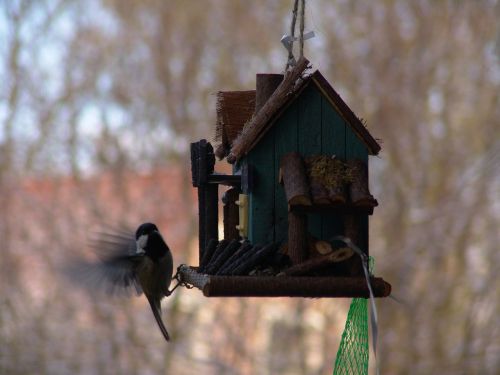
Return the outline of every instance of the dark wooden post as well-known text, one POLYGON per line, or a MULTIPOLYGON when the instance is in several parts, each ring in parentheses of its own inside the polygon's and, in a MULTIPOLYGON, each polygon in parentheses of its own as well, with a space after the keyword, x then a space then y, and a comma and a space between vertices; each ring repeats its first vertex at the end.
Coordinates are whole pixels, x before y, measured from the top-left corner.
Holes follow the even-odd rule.
POLYGON ((203 259, 203 253, 210 239, 218 239, 218 184, 208 184, 209 176, 214 172, 215 158, 213 148, 210 143, 203 139, 198 142, 191 143, 191 156, 192 178, 193 186, 198 188, 199 222, 199 259, 203 259))
POLYGON ((255 113, 256 113, 261 109, 277 88, 283 80, 283 74, 256 74, 256 90, 255 113))
MULTIPOLYGON (((352 242, 368 255, 367 242, 367 229, 366 232, 362 226, 362 222, 363 216, 356 214, 348 214, 344 216, 344 235, 349 238, 352 242)), ((361 277, 363 274, 361 259, 356 253, 353 257, 348 260, 348 265, 346 266, 349 270, 351 276, 357 276, 361 277)))
POLYGON ((281 159, 280 164, 280 174, 279 178, 283 181, 287 201, 290 206, 299 205, 312 205, 309 193, 309 188, 304 163, 299 153, 295 152, 286 153, 281 159))
POLYGON ((293 264, 298 264, 302 262, 307 259, 307 217, 305 214, 292 211, 288 213, 288 254, 293 264))
POLYGON ((235 204, 239 197, 240 189, 236 188, 231 188, 225 192, 222 198, 223 204, 223 215, 224 235, 224 239, 228 240, 239 239, 239 232, 236 226, 238 225, 239 221, 239 207, 235 204))

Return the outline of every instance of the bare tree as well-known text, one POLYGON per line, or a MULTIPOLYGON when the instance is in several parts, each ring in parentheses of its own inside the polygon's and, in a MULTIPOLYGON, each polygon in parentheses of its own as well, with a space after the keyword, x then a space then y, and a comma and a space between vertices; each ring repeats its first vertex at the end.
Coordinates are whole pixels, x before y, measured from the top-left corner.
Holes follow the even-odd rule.
MULTIPOLYGON (((214 120, 214 95, 220 89, 252 89, 256 72, 280 72, 288 55, 278 42, 288 27, 292 2, 203 1, 40 1, 19 0, 0 3, 0 78, 0 230, 2 241, 0 296, 0 373, 75 373, 213 373, 246 374, 279 372, 289 374, 330 374, 349 301, 229 300, 202 299, 200 292, 182 290, 165 303, 165 316, 175 343, 166 347, 151 323, 150 313, 139 300, 108 300, 69 288, 54 276, 59 263, 68 252, 83 252, 87 233, 102 221, 134 224, 146 218, 162 224, 178 262, 192 262, 196 240, 196 210, 190 185, 188 151, 189 142, 211 137, 214 120)), ((404 301, 402 305, 390 300, 378 301, 380 320, 380 361, 382 374, 431 373, 495 374, 500 367, 498 277, 498 210, 500 146, 498 136, 500 108, 499 1, 445 2, 396 0, 372 2, 316 1, 307 2, 306 27, 315 30, 318 37, 306 43, 306 54, 338 90, 375 136, 383 140, 383 154, 372 162, 371 186, 380 204, 372 218, 371 253, 376 257, 376 272, 392 282, 395 295, 404 301)))

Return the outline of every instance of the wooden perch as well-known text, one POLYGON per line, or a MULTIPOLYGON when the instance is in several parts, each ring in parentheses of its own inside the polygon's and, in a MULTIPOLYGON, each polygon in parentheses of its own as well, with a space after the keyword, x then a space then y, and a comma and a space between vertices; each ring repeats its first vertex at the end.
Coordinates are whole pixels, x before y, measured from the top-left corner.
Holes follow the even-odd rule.
MULTIPOLYGON (((212 276, 200 274, 190 267, 184 265, 181 269, 181 276, 182 280, 200 289, 206 297, 221 297, 226 296, 243 297, 354 297, 368 298, 369 294, 366 279, 362 277, 310 277, 306 276, 292 277, 286 276, 282 277, 272 276, 212 276)), ((375 297, 388 297, 391 292, 391 286, 381 278, 371 277, 370 282, 375 297)))
POLYGON ((295 212, 288 212, 288 254, 293 264, 297 264, 303 262, 307 257, 307 215, 295 212))
POLYGON ((306 69, 309 63, 306 58, 301 57, 294 68, 285 78, 266 102, 263 106, 247 125, 243 129, 242 133, 234 142, 227 160, 230 163, 234 163, 247 153, 254 145, 258 143, 264 134, 268 126, 272 125, 273 116, 276 114, 276 109, 282 107, 289 99, 289 93, 293 92, 298 80, 306 69))
POLYGON ((327 254, 316 257, 290 267, 279 274, 281 275, 294 276, 305 275, 315 271, 323 268, 333 263, 341 262, 349 258, 354 254, 353 250, 348 247, 344 247, 331 251, 327 254))
POLYGON ((351 183, 349 187, 349 191, 351 202, 356 206, 376 207, 378 203, 374 197, 370 193, 368 185, 368 169, 366 165, 362 160, 358 159, 352 159, 347 162, 348 168, 351 175, 351 183))
POLYGON ((288 203, 290 206, 299 205, 312 205, 311 201, 305 167, 303 160, 299 153, 295 152, 286 153, 281 159, 280 164, 280 175, 283 179, 283 183, 288 203))

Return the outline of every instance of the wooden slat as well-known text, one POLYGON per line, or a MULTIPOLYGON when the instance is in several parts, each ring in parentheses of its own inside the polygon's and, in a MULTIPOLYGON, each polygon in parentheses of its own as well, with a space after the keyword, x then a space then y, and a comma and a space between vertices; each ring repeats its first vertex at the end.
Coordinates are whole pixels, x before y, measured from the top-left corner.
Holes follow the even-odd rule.
POLYGON ((359 119, 352 111, 339 95, 322 75, 319 71, 315 71, 311 77, 311 78, 316 84, 319 89, 324 93, 325 97, 337 111, 347 123, 349 128, 356 133, 359 138, 369 150, 372 155, 377 155, 381 148, 377 141, 373 137, 359 119))
MULTIPOLYGON (((342 160, 345 160, 345 141, 346 125, 343 119, 332 105, 329 100, 322 95, 322 117, 321 121, 322 131, 322 154, 335 155, 342 160)), ((343 222, 341 213, 324 213, 322 216, 321 238, 325 239, 329 239, 343 234, 343 222)))
MULTIPOLYGON (((298 106, 292 103, 275 125, 275 171, 279 171, 279 164, 282 157, 288 152, 297 151, 298 147, 298 106)), ((275 199, 274 203, 275 211, 275 242, 286 241, 288 230, 288 205, 283 187, 278 182, 275 177, 275 199)))
MULTIPOLYGON (((298 150, 303 157, 321 153, 321 141, 322 137, 321 130, 321 95, 314 85, 309 85, 304 90, 298 100, 299 115, 298 116, 298 150)), ((309 233, 318 238, 322 238, 321 227, 322 229, 321 219, 320 215, 313 214, 308 216, 308 229, 309 233)))
POLYGON ((253 172, 253 190, 249 200, 249 239, 253 244, 262 243, 274 242, 274 197, 276 174, 274 168, 274 128, 270 130, 257 146, 253 149, 251 154, 248 155, 248 163, 252 166, 253 172))

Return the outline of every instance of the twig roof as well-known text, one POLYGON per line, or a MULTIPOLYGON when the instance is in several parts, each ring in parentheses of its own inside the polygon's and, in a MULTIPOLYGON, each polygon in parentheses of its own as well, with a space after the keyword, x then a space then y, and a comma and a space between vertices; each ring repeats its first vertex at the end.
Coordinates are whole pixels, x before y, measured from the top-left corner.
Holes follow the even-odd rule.
POLYGON ((234 141, 240 134, 244 126, 253 116, 255 109, 255 90, 249 91, 221 91, 217 93, 216 112, 217 116, 215 138, 217 145, 215 153, 218 158, 221 159, 227 156, 234 141))
POLYGON ((369 132, 361 121, 352 111, 318 70, 308 76, 303 75, 308 66, 309 62, 306 58, 301 58, 293 70, 286 75, 283 81, 259 112, 247 121, 238 137, 233 140, 231 147, 230 152, 227 158, 228 162, 233 163, 248 154, 274 124, 287 107, 299 96, 306 86, 313 83, 319 89, 324 96, 351 128, 367 148, 370 154, 375 155, 380 151, 381 147, 369 132))

